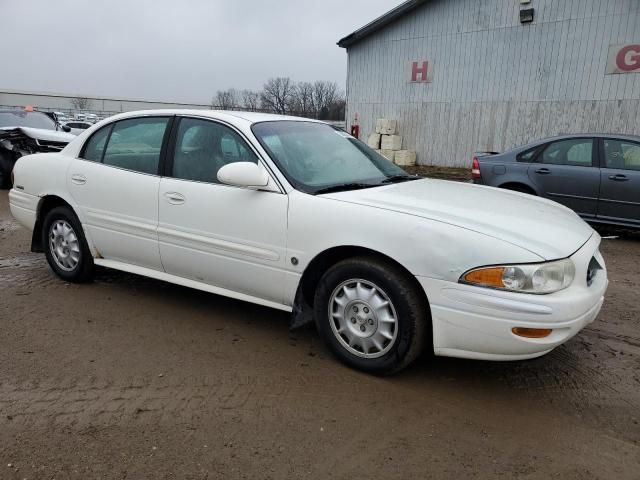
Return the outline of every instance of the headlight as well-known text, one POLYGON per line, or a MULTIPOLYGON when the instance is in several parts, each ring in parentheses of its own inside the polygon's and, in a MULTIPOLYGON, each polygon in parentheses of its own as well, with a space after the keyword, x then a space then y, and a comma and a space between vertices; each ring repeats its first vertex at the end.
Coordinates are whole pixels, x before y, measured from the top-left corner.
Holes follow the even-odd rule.
POLYGON ((568 287, 573 281, 575 274, 575 267, 571 259, 562 260, 538 264, 509 265, 478 268, 469 271, 462 275, 459 282, 485 287, 525 293, 542 294, 553 293, 568 287))

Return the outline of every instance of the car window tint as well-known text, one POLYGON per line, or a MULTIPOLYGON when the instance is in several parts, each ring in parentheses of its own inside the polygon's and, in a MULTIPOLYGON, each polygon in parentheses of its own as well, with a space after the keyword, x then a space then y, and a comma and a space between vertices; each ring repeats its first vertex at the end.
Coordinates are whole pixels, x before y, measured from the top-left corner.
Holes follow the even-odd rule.
POLYGON ((542 163, 548 164, 591 167, 593 163, 593 139, 568 139, 551 143, 543 152, 541 158, 542 163))
POLYGON ((640 144, 622 140, 604 139, 605 165, 608 168, 640 171, 640 144))
POLYGON ((539 147, 535 147, 535 148, 529 150, 521 153, 517 155, 517 161, 522 162, 531 162, 537 151, 538 151, 539 147))
POLYGON ((152 117, 123 120, 116 123, 111 134, 104 157, 103 163, 122 168, 148 174, 157 174, 159 161, 163 139, 168 122, 168 118, 152 117))
MULTIPOLYGON (((85 147, 82 157, 86 160, 96 161, 101 162, 106 140, 112 125, 108 126, 100 129, 90 137, 85 147)), ((67 124, 72 128, 71 124, 67 124)))
POLYGON ((199 119, 183 118, 180 122, 177 134, 173 165, 172 176, 181 179, 213 183, 220 183, 217 178, 217 173, 224 165, 235 162, 248 162, 257 163, 258 159, 237 133, 225 126, 218 123, 199 119))

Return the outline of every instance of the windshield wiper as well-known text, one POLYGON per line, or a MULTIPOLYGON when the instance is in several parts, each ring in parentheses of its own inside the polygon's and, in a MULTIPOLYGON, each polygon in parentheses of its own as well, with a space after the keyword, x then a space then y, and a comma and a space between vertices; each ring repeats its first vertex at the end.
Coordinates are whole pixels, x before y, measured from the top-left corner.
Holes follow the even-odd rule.
POLYGON ((336 192, 361 189, 379 186, 381 185, 379 184, 361 183, 343 183, 345 184, 340 184, 322 188, 314 192, 315 195, 320 194, 336 192))
POLYGON ((380 182, 383 184, 395 183, 400 182, 415 180, 419 179, 420 177, 413 175, 401 174, 399 175, 395 175, 388 177, 380 182))

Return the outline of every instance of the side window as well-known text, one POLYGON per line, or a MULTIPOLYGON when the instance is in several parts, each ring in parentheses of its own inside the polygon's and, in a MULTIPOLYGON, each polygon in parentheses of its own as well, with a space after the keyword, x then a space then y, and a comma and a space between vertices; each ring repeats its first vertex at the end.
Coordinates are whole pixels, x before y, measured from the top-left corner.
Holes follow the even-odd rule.
POLYGON ((538 146, 536 147, 531 149, 523 152, 517 155, 517 161, 520 162, 528 163, 532 162, 533 159, 540 147, 538 146))
MULTIPOLYGON (((101 162, 106 142, 110 129, 111 131, 111 124, 94 133, 85 144, 83 153, 80 157, 86 160, 101 162)), ((71 128, 75 128, 71 124, 67 124, 71 128)))
POLYGON ((169 119, 165 117, 146 117, 118 121, 114 126, 104 155, 103 164, 110 165, 147 174, 158 174, 158 167, 163 140, 169 119))
POLYGON ((640 171, 640 144, 628 141, 622 140, 605 139, 604 142, 605 164, 606 168, 632 170, 640 171))
POLYGON ((570 139, 554 142, 546 147, 542 154, 541 159, 542 163, 560 165, 591 167, 593 164, 593 139, 570 139))
POLYGON ((227 164, 235 162, 258 162, 257 157, 236 132, 225 126, 215 122, 199 119, 181 118, 177 133, 173 164, 172 177, 181 179, 212 183, 219 183, 217 176, 218 170, 227 164))

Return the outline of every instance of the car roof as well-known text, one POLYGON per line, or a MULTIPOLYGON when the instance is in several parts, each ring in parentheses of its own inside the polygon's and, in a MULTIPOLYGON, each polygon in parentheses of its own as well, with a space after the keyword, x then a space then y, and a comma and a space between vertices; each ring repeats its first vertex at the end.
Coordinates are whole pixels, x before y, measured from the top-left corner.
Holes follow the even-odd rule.
POLYGON ((231 121, 235 119, 241 119, 251 124, 268 121, 302 121, 320 123, 325 123, 318 120, 292 116, 274 114, 257 112, 214 110, 184 109, 159 109, 155 110, 146 110, 126 112, 109 117, 110 121, 148 115, 189 115, 207 117, 212 119, 225 120, 231 121))
POLYGON ((34 113, 39 114, 46 115, 49 116, 44 112, 35 110, 31 111, 26 111, 22 109, 0 109, 0 113, 4 113, 23 114, 32 114, 34 113))
POLYGON ((576 133, 574 134, 566 134, 549 137, 536 140, 524 145, 518 146, 504 152, 504 153, 525 151, 536 146, 555 141, 561 140, 581 138, 589 137, 594 138, 612 138, 624 140, 628 140, 636 142, 640 142, 640 136, 636 135, 613 133, 576 133))

